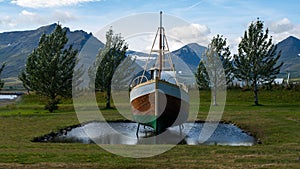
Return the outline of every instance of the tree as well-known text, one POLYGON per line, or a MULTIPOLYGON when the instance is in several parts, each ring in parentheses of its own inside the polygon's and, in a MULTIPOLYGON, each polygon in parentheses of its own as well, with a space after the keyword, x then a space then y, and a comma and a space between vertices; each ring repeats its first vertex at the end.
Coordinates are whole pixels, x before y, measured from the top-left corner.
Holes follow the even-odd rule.
POLYGON ((39 94, 47 97, 48 103, 44 108, 52 112, 58 108, 57 104, 59 103, 61 97, 71 97, 72 93, 72 83, 73 71, 76 64, 76 60, 77 50, 72 49, 72 45, 67 48, 64 47, 68 40, 66 34, 66 30, 62 29, 61 25, 57 25, 54 31, 50 35, 43 34, 40 39, 38 47, 35 49, 33 51, 28 57, 25 70, 19 75, 19 79, 22 81, 25 88, 32 91, 35 91, 39 94))
POLYGON ((255 105, 259 105, 258 98, 258 85, 260 84, 273 82, 279 72, 281 67, 284 63, 276 64, 281 55, 281 51, 276 52, 277 46, 272 43, 272 37, 269 38, 268 33, 268 28, 264 31, 263 26, 263 22, 258 19, 256 22, 252 22, 246 31, 245 30, 244 36, 239 44, 238 50, 238 54, 234 56, 235 76, 237 79, 246 81, 247 85, 249 82, 252 86, 254 94, 254 101, 255 105))
POLYGON ((227 44, 226 38, 223 38, 223 36, 218 34, 215 38, 214 36, 210 44, 210 47, 215 49, 212 49, 216 52, 221 61, 224 71, 226 79, 226 85, 233 81, 233 66, 231 60, 230 62, 231 56, 230 58, 231 53, 229 49, 229 45, 228 47, 227 44))
MULTIPOLYGON (((120 34, 114 34, 114 33, 111 27, 106 33, 106 43, 104 47, 100 50, 95 64, 96 64, 97 71, 96 69, 95 87, 96 89, 107 92, 106 93, 106 107, 107 109, 111 108, 110 99, 111 101, 111 88, 112 80, 114 73, 119 65, 126 57, 126 52, 128 48, 127 44, 126 44, 124 39, 122 38, 120 34)), ((88 71, 90 72, 90 76, 93 76, 93 72, 95 72, 92 68, 88 71)))
POLYGON ((195 74, 196 80, 198 87, 198 89, 205 89, 209 88, 209 77, 205 67, 203 61, 201 60, 198 66, 197 71, 195 74))
POLYGON ((2 72, 4 69, 6 65, 4 62, 0 68, 0 91, 2 89, 4 85, 4 81, 2 79, 1 81, 1 76, 2 72))
POLYGON ((232 81, 232 64, 230 60, 230 55, 231 53, 229 49, 229 45, 228 47, 225 38, 224 40, 222 35, 217 35, 215 38, 214 36, 207 49, 204 56, 203 55, 196 74, 198 86, 201 87, 211 87, 213 95, 213 105, 217 105, 217 92, 219 89, 223 89, 226 85, 227 84, 232 81))
POLYGON ((135 62, 136 60, 136 58, 129 55, 127 55, 126 58, 123 59, 121 63, 123 64, 119 65, 115 71, 112 79, 111 90, 114 92, 128 91, 129 89, 129 87, 133 79, 136 72, 140 71, 140 66, 135 62))

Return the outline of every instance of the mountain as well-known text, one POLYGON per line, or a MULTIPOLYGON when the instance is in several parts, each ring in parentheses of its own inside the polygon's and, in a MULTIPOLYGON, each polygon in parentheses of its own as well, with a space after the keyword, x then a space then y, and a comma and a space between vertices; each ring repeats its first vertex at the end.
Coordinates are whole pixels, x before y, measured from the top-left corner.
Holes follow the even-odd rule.
POLYGON ((281 56, 278 62, 279 63, 284 62, 284 63, 281 69, 282 75, 284 77, 286 77, 286 73, 289 72, 290 72, 292 77, 300 77, 300 39, 296 38, 297 37, 290 36, 277 44, 277 51, 280 51, 281 49, 281 56))
MULTIPOLYGON (((24 69, 28 55, 38 46, 39 40, 42 34, 50 34, 58 24, 52 24, 50 25, 41 27, 35 30, 8 32, 0 33, 0 64, 6 61, 7 65, 2 74, 2 78, 11 77, 17 77, 20 70, 24 69)), ((70 44, 81 53, 80 63, 88 63, 85 65, 91 65, 94 61, 95 53, 98 53, 98 49, 105 45, 101 42, 90 33, 80 30, 72 31, 68 28, 64 28, 67 32, 67 36, 69 40, 66 46, 67 48, 70 44)), ((277 44, 277 51, 281 50, 282 52, 279 62, 285 62, 281 70, 282 74, 279 76, 286 77, 286 72, 291 72, 291 77, 300 77, 300 41, 297 37, 290 36, 277 44)), ((200 61, 201 56, 205 52, 206 48, 196 43, 192 43, 186 45, 179 49, 170 53, 177 56, 173 61, 177 70, 184 72, 187 67, 181 62, 184 61, 191 71, 195 72, 200 61)), ((135 51, 128 51, 127 54, 135 56, 139 65, 143 66, 149 54, 135 51)), ((155 63, 151 63, 152 66, 155 63)))
POLYGON ((187 64, 192 71, 195 72, 197 68, 201 58, 202 54, 205 52, 206 48, 207 47, 200 46, 199 44, 195 43, 190 43, 177 50, 176 50, 171 53, 177 56, 183 61, 187 64))
MULTIPOLYGON (((20 71, 24 69, 27 59, 28 55, 38 46, 39 40, 42 34, 50 34, 55 28, 58 24, 52 24, 50 25, 41 27, 35 30, 21 31, 8 32, 0 33, 0 63, 6 62, 7 64, 2 74, 3 78, 10 77, 17 77, 20 71)), ((103 43, 101 42, 90 33, 89 34, 81 30, 76 31, 72 31, 68 28, 63 28, 67 31, 68 43, 66 44, 66 48, 73 44, 73 48, 79 51, 81 50, 88 40, 93 46, 103 47, 103 43)))
MULTIPOLYGON (((185 73, 195 72, 197 68, 201 58, 202 54, 205 52, 206 48, 196 43, 191 43, 181 47, 181 48, 171 52, 171 55, 173 64, 175 64, 176 70, 185 73), (186 64, 181 64, 184 62, 186 64), (186 70, 189 69, 188 71, 186 70)), ((131 56, 132 57, 136 58, 136 63, 142 67, 146 62, 148 58, 149 54, 146 53, 129 50, 126 54, 131 56)), ((155 64, 155 57, 157 57, 157 53, 151 54, 150 63, 147 65, 151 66, 155 64)))
MULTIPOLYGON (((177 71, 176 77, 181 81, 179 82, 183 82, 186 84, 191 84, 191 85, 195 83, 194 78, 194 74, 197 68, 201 58, 202 54, 205 52, 206 48, 195 43, 191 43, 184 46, 177 50, 170 52, 170 55, 167 54, 164 63, 166 68, 170 68, 170 65, 168 61, 168 56, 171 56, 172 60, 172 63, 175 67, 176 73, 177 71)), ((135 62, 139 67, 140 70, 143 70, 145 65, 148 59, 147 69, 151 68, 152 67, 156 64, 157 58, 157 53, 153 53, 149 59, 149 54, 146 53, 133 51, 129 50, 126 54, 136 59, 135 62)), ((140 72, 138 75, 141 74, 140 72)))

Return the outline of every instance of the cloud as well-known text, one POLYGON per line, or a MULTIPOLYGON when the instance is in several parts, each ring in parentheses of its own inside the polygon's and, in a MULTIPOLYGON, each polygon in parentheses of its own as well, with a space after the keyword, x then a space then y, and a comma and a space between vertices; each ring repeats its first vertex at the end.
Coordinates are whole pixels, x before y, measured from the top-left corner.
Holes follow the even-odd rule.
POLYGON ((202 3, 204 2, 202 1, 198 1, 200 2, 195 3, 192 5, 182 9, 180 10, 184 11, 188 11, 196 7, 202 3))
MULTIPOLYGON (((174 27, 174 26, 168 29, 167 30, 165 26, 165 34, 166 32, 168 46, 170 51, 173 51, 178 49, 190 43, 197 43, 206 47, 210 40, 209 38, 209 34, 211 33, 210 29, 205 25, 195 24, 187 24, 184 26, 178 26, 174 27)), ((149 53, 153 44, 153 40, 155 39, 155 33, 157 32, 144 32, 146 33, 137 34, 133 36, 128 37, 124 40, 129 44, 129 49, 142 52, 149 53)), ((156 39, 156 41, 154 45, 154 49, 158 49, 158 39, 156 39)))
POLYGON ((74 14, 67 11, 58 11, 58 10, 54 12, 52 16, 52 18, 56 19, 56 20, 61 22, 64 23, 71 21, 77 20, 78 19, 74 14))
POLYGON ((35 17, 38 15, 36 13, 30 12, 26 10, 23 10, 20 14, 21 16, 30 17, 35 17))
POLYGON ((24 10, 19 13, 19 17, 17 18, 16 18, 18 22, 18 24, 26 24, 30 22, 32 24, 36 23, 39 24, 43 24, 47 23, 47 18, 42 16, 37 13, 31 12, 27 10, 24 10))
POLYGON ((208 36, 211 32, 209 28, 205 25, 195 24, 190 24, 190 25, 178 27, 175 27, 171 29, 168 31, 168 35, 185 43, 197 43, 206 45, 209 43, 209 39, 208 36))
POLYGON ((53 7, 68 6, 76 5, 82 3, 88 2, 101 1, 99 0, 12 0, 11 3, 15 4, 22 7, 35 8, 49 8, 53 7))
POLYGON ((232 38, 234 37, 227 39, 228 44, 230 48, 232 54, 237 54, 238 52, 238 46, 242 39, 242 37, 240 37, 232 38))
POLYGON ((298 38, 300 38, 300 26, 299 24, 295 24, 291 22, 288 18, 284 18, 276 21, 271 21, 271 22, 267 24, 267 28, 268 27, 270 31, 270 36, 271 34, 274 43, 277 43, 281 41, 290 36, 294 36, 298 38))
POLYGON ((18 23, 20 24, 21 23, 29 23, 27 22, 36 23, 43 23, 42 20, 43 19, 39 16, 38 15, 37 13, 30 12, 26 10, 22 10, 24 11, 21 11, 21 13, 19 13, 18 23))
POLYGON ((27 10, 22 10, 21 12, 16 14, 12 16, 0 16, 0 26, 5 27, 5 29, 10 29, 12 28, 17 29, 25 27, 29 25, 34 28, 44 25, 58 22, 58 21, 63 24, 65 24, 73 21, 78 19, 77 15, 71 12, 64 10, 65 11, 60 10, 56 10, 51 12, 45 13, 37 13, 27 10))
POLYGON ((8 16, 4 16, 0 18, 0 25, 3 25, 11 27, 16 27, 17 25, 17 23, 12 17, 8 16))
POLYGON ((275 33, 281 33, 289 31, 293 29, 294 27, 294 26, 290 21, 289 19, 285 18, 282 19, 278 21, 275 21, 271 22, 269 27, 270 31, 274 32, 275 33))
POLYGON ((27 11, 28 10, 24 10, 19 14, 19 18, 18 18, 20 23, 28 23, 28 21, 31 21, 32 23, 43 24, 51 22, 55 22, 59 21, 63 23, 66 23, 77 19, 77 18, 74 14, 67 11, 65 11, 57 10, 45 16, 44 14, 39 14, 27 11))

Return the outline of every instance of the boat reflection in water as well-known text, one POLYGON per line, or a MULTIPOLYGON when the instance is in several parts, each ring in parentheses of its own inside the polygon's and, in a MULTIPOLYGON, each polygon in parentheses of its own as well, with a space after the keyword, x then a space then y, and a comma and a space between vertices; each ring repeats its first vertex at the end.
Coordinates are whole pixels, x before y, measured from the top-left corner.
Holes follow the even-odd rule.
POLYGON ((167 129, 164 133, 167 137, 152 137, 156 134, 152 127, 141 127, 139 131, 139 138, 136 137, 137 123, 129 122, 110 122, 108 126, 103 122, 91 122, 79 127, 77 127, 63 133, 58 134, 50 139, 42 138, 35 140, 54 142, 78 142, 87 144, 96 142, 98 144, 122 144, 126 145, 149 144, 180 144, 197 145, 201 144, 210 145, 218 145, 241 146, 250 146, 255 144, 256 139, 245 132, 239 128, 233 125, 220 123, 215 131, 209 139, 204 142, 201 142, 200 133, 202 129, 204 123, 184 123, 182 131, 177 127, 171 127, 167 129), (114 128, 114 132, 107 128, 108 127, 114 128), (86 134, 88 131, 89 135, 86 134), (183 138, 182 136, 186 136, 183 138))

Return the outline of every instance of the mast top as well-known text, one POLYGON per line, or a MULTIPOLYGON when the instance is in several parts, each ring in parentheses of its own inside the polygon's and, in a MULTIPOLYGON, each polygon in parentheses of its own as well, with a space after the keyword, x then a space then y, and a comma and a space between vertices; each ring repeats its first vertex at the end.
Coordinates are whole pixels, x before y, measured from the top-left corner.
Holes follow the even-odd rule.
POLYGON ((162 28, 162 11, 160 11, 160 28, 162 28))

